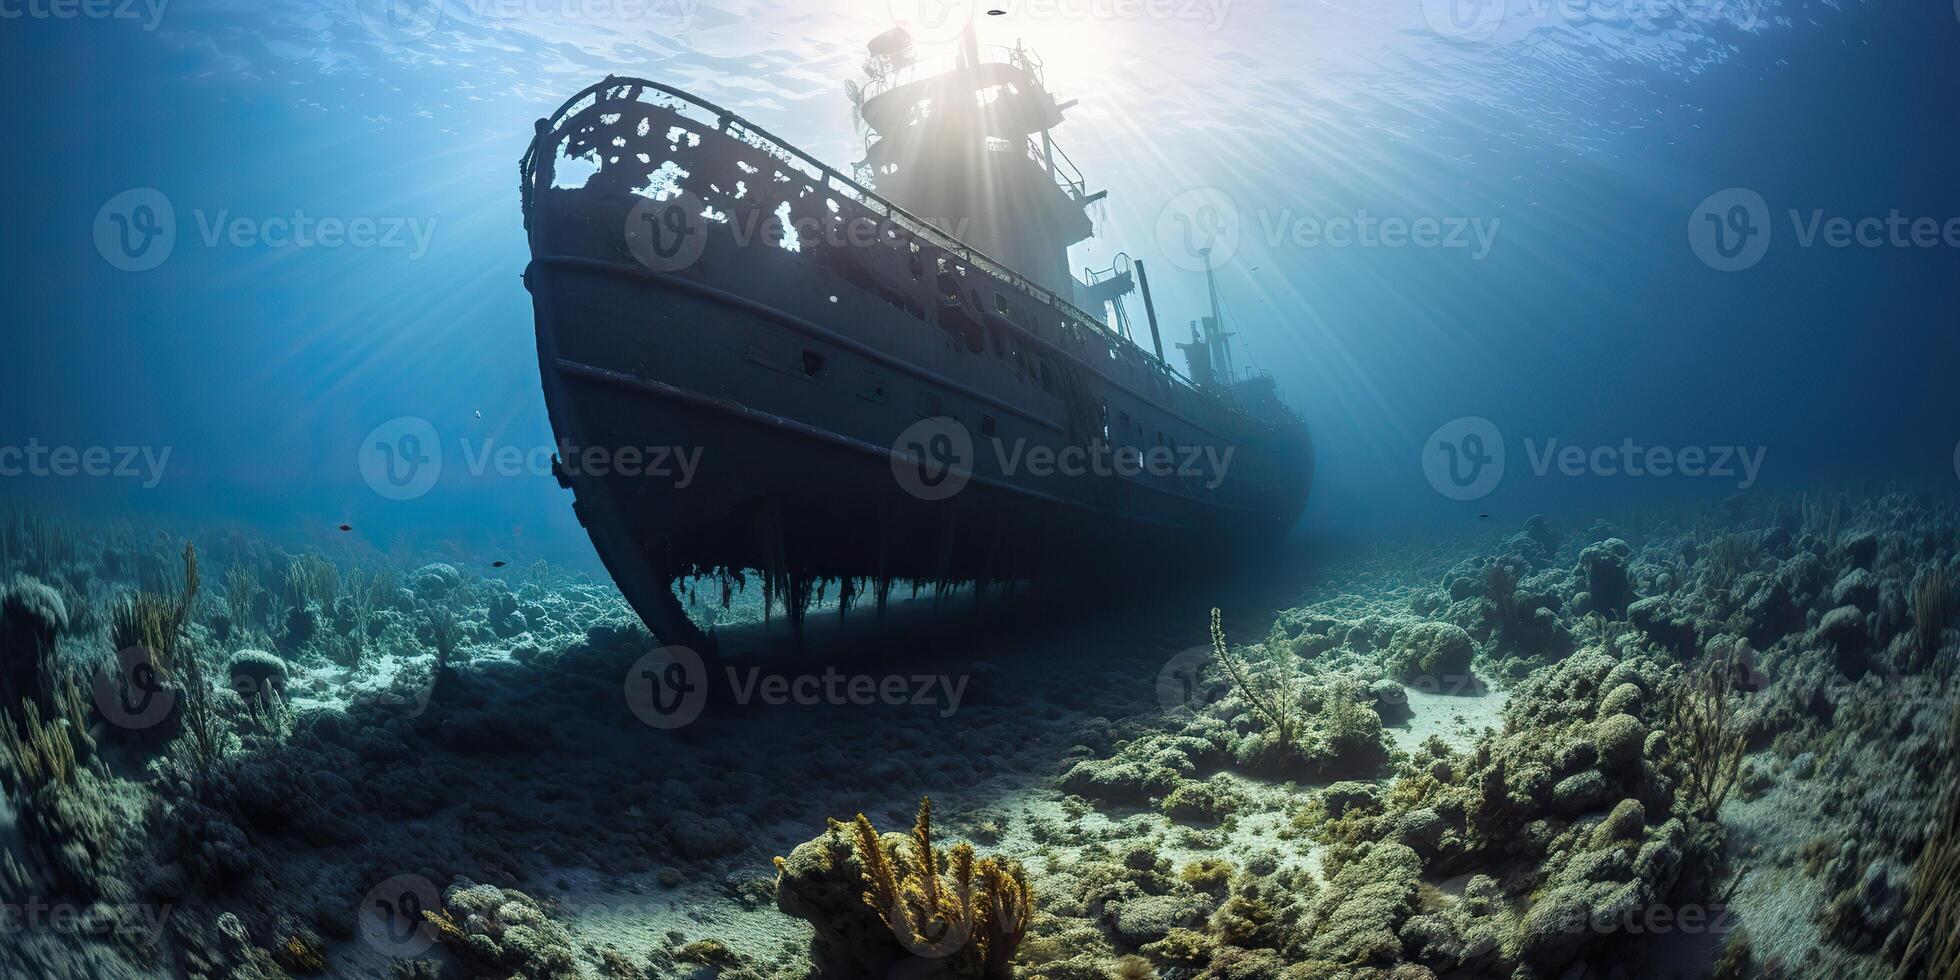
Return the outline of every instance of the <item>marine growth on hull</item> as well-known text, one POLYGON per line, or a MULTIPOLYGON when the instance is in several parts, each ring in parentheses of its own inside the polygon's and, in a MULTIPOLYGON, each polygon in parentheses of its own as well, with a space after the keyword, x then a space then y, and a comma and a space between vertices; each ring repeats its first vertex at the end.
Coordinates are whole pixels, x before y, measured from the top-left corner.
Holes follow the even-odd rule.
POLYGON ((554 567, 337 557, 195 526, 94 525, 23 507, 0 519, 0 830, 0 906, 15 925, 0 948, 0 974, 28 977, 945 977, 949 978, 1938 977, 1955 975, 1959 625, 1952 617, 1960 511, 1921 497, 1796 495, 1400 540, 1326 555, 1311 574, 1279 571, 1110 615, 999 618, 988 638, 937 628, 902 659, 762 655, 690 662, 652 640, 611 587, 554 567))

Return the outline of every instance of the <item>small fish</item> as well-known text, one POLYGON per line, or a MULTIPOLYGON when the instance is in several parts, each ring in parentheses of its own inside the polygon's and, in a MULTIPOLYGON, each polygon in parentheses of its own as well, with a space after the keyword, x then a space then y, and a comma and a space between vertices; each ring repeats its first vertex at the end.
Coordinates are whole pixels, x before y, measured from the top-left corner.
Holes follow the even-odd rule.
POLYGON ((1491 517, 1491 515, 1487 513, 1482 513, 1479 515, 1479 519, 1484 520, 1489 520, 1491 517))
POLYGON ((349 532, 353 530, 353 527, 349 524, 343 524, 338 525, 338 530, 342 532, 349 532))
POLYGON ((479 420, 483 418, 481 411, 477 410, 474 414, 475 414, 475 418, 479 420))
POLYGON ((502 568, 507 566, 508 562, 501 560, 491 562, 491 567, 496 568, 502 568))
POLYGON ((995 8, 987 10, 987 14, 990 16, 1003 16, 1007 13, 1004 9, 995 8))

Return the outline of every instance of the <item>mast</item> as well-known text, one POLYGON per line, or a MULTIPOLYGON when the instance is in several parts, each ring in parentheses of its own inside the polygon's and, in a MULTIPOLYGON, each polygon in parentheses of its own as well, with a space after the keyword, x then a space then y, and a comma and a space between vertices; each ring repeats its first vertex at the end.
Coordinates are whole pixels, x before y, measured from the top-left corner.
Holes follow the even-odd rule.
POLYGON ((1210 257, 1210 248, 1206 247, 1199 252, 1203 261, 1209 297, 1210 315, 1204 318, 1204 339, 1211 361, 1213 374, 1228 386, 1238 378, 1230 356, 1229 338, 1234 335, 1224 331, 1218 290, 1210 257))
POLYGON ((1156 356, 1159 362, 1164 362, 1164 351, 1153 301, 1149 288, 1147 273, 1142 260, 1136 260, 1135 269, 1138 285, 1142 294, 1147 319, 1150 329, 1156 356))

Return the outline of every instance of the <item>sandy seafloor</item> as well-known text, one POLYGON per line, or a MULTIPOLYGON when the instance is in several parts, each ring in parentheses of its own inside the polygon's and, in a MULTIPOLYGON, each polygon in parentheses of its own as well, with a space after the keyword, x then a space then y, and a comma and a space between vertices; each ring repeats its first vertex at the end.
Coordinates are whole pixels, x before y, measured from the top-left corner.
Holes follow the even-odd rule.
POLYGON ((630 693, 656 647, 609 584, 553 569, 337 555, 326 563, 238 532, 76 525, 17 509, 4 522, 0 694, 20 743, 0 753, 0 892, 7 911, 0 976, 740 977, 979 975, 967 956, 911 957, 863 894, 861 853, 825 827, 863 812, 883 833, 905 833, 930 795, 938 842, 1017 862, 1034 910, 1010 967, 1020 977, 1880 977, 1934 975, 1915 939, 1923 917, 1955 914, 1920 883, 1918 865, 1951 860, 1953 663, 1960 641, 1945 612, 1959 567, 1952 505, 1898 493, 1862 498, 1792 495, 1321 548, 1234 581, 1195 581, 1148 601, 922 598, 888 623, 875 649, 818 610, 802 651, 738 621, 759 611, 753 593, 725 613, 723 662, 693 676, 716 697, 685 725, 630 693), (176 707, 161 721, 117 708, 130 594, 181 602, 185 538, 196 541, 200 584, 156 669, 176 707), (749 673, 890 683, 900 703, 727 703, 749 673), (1206 614, 1217 605, 1242 686, 1213 657, 1206 614), (1291 720, 1282 740, 1267 708, 1291 720))

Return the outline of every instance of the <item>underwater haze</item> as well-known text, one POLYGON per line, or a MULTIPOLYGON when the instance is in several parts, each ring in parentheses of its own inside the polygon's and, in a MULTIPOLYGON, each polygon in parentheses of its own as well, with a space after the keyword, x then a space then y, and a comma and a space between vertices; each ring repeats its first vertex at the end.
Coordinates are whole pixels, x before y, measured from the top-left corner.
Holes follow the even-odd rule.
MULTIPOLYGON (((1056 140, 1109 197, 1075 266, 1104 268, 1119 250, 1152 265, 1166 331, 1180 339, 1207 300, 1190 256, 1167 256, 1178 199, 1227 203, 1235 245, 1218 276, 1229 323, 1313 429, 1321 463, 1306 532, 1440 524, 1653 496, 1733 494, 1753 477, 1567 478, 1531 465, 1546 446, 1741 447, 1763 454, 1753 482, 1788 488, 1892 480, 1942 487, 1955 477, 1953 246, 1800 244, 1817 218, 1951 221, 1960 211, 1952 170, 1960 21, 1942 4, 1796 4, 1755 0, 1521 5, 1494 27, 1432 28, 1447 3, 1206 4, 1032 7, 979 21, 984 41, 1034 48, 1060 98, 1080 99, 1056 140), (1423 440, 1462 416, 1490 419, 1510 456, 1505 482, 1478 504, 1458 506, 1422 478, 1423 440), (1688 234, 1698 207, 1731 187, 1758 193, 1773 224, 1769 252, 1745 271, 1720 272, 1698 258, 1688 234), (1442 245, 1347 244, 1340 227, 1373 219, 1434 222, 1442 245)), ((843 85, 861 76, 863 40, 892 24, 886 4, 725 4, 695 0, 549 0, 503 3, 175 3, 54 19, 27 3, 4 31, 15 206, 4 246, 13 325, 1 394, 9 442, 170 449, 164 481, 10 480, 12 493, 313 530, 348 522, 378 543, 406 535, 568 556, 583 546, 561 490, 528 463, 513 477, 480 462, 484 448, 552 446, 539 395, 515 176, 533 121, 605 73, 634 74, 674 84, 741 114, 839 168, 861 157, 843 85), (453 461, 431 493, 404 503, 370 493, 356 463, 362 436, 402 415, 429 420, 453 461), (175 209, 174 248, 157 268, 126 273, 98 252, 97 217, 118 193, 151 188, 175 209), (374 221, 371 247, 277 244, 256 233, 301 218, 374 221)))
POLYGON ((515 980, 1960 980, 1960 3, 1943 0, 455 0, 451 0, 1 0, 0 257, 0 978, 515 980), (737 218, 809 210, 838 227, 886 211, 763 145, 755 126, 885 194, 996 202, 1005 246, 1067 262, 1079 298, 1147 267, 1149 291, 1079 318, 931 231, 894 221, 874 247, 727 238, 737 218), (1229 455, 1175 475, 984 468, 1021 428, 1065 452, 1183 433, 1229 455), (939 103, 893 80, 959 56, 967 39, 1013 85, 939 103), (1063 165, 986 130, 1053 95, 1063 165), (908 90, 904 126, 873 133, 869 103, 908 90), (748 121, 739 126, 613 75, 664 84, 748 121), (668 217, 709 250, 664 265, 668 217), (1230 337, 1208 359, 1179 353, 1207 320, 1230 337), (578 439, 641 473, 592 470, 578 439), (1080 206, 1095 236, 1053 247, 1080 206))

